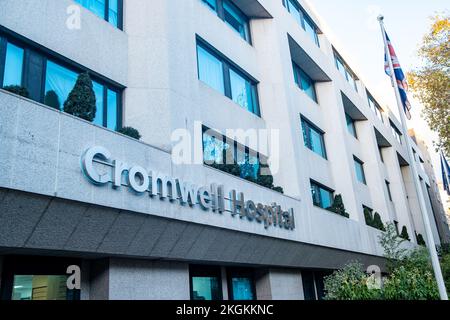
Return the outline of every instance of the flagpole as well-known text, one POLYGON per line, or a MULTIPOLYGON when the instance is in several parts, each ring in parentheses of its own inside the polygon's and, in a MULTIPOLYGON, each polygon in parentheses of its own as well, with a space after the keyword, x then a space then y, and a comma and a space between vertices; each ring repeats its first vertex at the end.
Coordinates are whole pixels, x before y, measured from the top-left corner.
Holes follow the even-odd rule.
POLYGON ((418 172, 416 166, 416 162, 412 152, 409 136, 407 130, 407 123, 405 117, 405 113, 393 65, 392 59, 387 40, 384 24, 384 18, 381 14, 378 18, 381 29, 388 61, 390 69, 396 97, 400 119, 401 119, 403 135, 408 153, 410 165, 420 206, 421 211, 424 224, 426 237, 428 242, 428 248, 430 255, 435 277, 438 287, 441 300, 448 300, 447 292, 445 286, 436 249, 436 247, 432 232, 427 208, 426 207, 423 191, 418 178, 418 172))

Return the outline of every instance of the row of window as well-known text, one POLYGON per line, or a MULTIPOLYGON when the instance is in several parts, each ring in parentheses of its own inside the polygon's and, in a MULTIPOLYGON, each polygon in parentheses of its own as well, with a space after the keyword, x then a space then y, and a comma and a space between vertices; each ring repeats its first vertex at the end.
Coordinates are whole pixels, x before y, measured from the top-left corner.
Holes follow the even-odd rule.
MULTIPOLYGON (((191 300, 223 300, 222 281, 222 272, 221 267, 209 266, 197 266, 193 265, 189 267, 190 279, 190 292, 191 300)), ((226 279, 227 283, 229 300, 256 300, 256 295, 254 273, 252 269, 245 269, 227 268, 226 273, 226 279)))
POLYGON ((296 0, 283 0, 284 5, 298 23, 306 32, 313 42, 319 47, 318 29, 312 20, 296 0))
MULTIPOLYGON (((26 88, 29 92, 30 98, 50 106, 56 109, 63 110, 64 103, 74 87, 80 72, 87 71, 71 65, 66 61, 62 62, 52 56, 34 48, 15 41, 13 42, 5 37, 0 37, 0 81, 1 87, 12 86, 21 86, 26 88)), ((96 99, 96 115, 93 122, 98 125, 106 127, 112 130, 118 130, 121 126, 121 89, 114 86, 107 82, 103 79, 99 79, 93 76, 93 89, 96 99)))
POLYGON ((123 25, 123 0, 74 0, 78 3, 84 7, 89 10, 102 19, 108 22, 112 25, 117 28, 122 29, 123 25))
POLYGON ((257 93, 257 82, 249 76, 232 62, 219 52, 198 37, 197 44, 198 78, 212 88, 225 95, 243 108, 260 117, 260 112, 257 93))
POLYGON ((367 91, 368 102, 370 109, 375 112, 376 115, 379 120, 384 123, 384 120, 382 115, 383 111, 381 107, 376 101, 371 94, 367 91))
POLYGON ((261 166, 261 160, 263 156, 247 147, 242 145, 235 141, 217 133, 205 127, 203 129, 203 151, 204 163, 211 166, 218 165, 226 165, 230 166, 237 165, 239 168, 239 173, 240 177, 245 179, 249 178, 256 180, 258 177, 259 170, 261 166))
POLYGON ((356 91, 358 91, 357 83, 356 81, 358 80, 357 77, 347 64, 345 62, 341 56, 334 49, 334 54, 335 62, 337 69, 356 91))
POLYGON ((241 38, 250 43, 251 43, 250 31, 249 24, 249 18, 238 8, 229 0, 202 0, 207 6, 217 14, 219 18, 220 18, 239 34, 241 38))

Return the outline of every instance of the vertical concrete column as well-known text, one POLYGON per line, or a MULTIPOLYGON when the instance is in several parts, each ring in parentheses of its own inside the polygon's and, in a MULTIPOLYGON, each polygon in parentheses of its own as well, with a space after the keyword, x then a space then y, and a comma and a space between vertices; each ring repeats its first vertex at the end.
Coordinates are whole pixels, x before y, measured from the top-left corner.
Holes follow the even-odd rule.
POLYGON ((300 270, 280 270, 270 269, 257 275, 256 280, 256 286, 257 296, 259 300, 303 300, 304 298, 302 279, 300 270))
POLYGON ((101 260, 96 260, 91 262, 90 267, 90 273, 89 300, 109 300, 110 278, 110 259, 103 259, 101 260))

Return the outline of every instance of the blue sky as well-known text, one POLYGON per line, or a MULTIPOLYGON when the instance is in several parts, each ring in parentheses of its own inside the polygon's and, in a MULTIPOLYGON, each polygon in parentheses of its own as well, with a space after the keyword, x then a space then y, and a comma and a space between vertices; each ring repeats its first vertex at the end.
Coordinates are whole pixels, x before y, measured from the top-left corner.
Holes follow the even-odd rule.
MULTIPOLYGON (((376 18, 380 12, 385 16, 385 26, 405 72, 412 69, 421 64, 417 54, 417 50, 423 37, 428 31, 431 23, 429 18, 435 14, 450 10, 450 0, 308 0, 314 9, 326 24, 333 37, 337 42, 339 48, 343 48, 343 54, 350 66, 355 68, 357 73, 376 97, 382 106, 388 105, 396 113, 395 97, 388 77, 384 74, 383 45, 380 29, 376 18)), ((409 127, 413 127, 424 139, 430 147, 435 168, 439 168, 439 158, 431 144, 436 135, 428 129, 425 123, 420 117, 421 104, 410 96, 413 104, 413 120, 408 123, 409 127)), ((438 173, 436 178, 440 179, 438 173)))

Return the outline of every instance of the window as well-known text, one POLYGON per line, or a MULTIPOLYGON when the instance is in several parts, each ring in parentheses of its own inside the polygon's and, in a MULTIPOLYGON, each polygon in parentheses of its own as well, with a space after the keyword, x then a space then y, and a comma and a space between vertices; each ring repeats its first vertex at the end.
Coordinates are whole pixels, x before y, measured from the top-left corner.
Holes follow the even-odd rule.
POLYGON ((399 222, 398 221, 394 221, 394 227, 395 225, 397 235, 400 235, 399 226, 399 222))
POLYGON ((363 168, 364 163, 360 160, 358 158, 354 157, 355 173, 356 171, 357 180, 362 183, 365 184, 366 184, 366 179, 364 171, 364 166, 363 168))
POLYGON ((386 180, 387 181, 385 181, 388 194, 389 200, 392 201, 393 201, 390 187, 390 182, 386 180))
POLYGON ((401 145, 402 143, 402 135, 400 131, 392 122, 391 120, 390 122, 391 130, 394 137, 401 145))
MULTIPOLYGON (((47 63, 45 79, 45 92, 44 103, 56 109, 63 110, 65 102, 77 81, 78 73, 68 69, 48 59, 47 63)), ((96 99, 96 115, 93 123, 114 130, 119 129, 118 120, 119 120, 118 111, 118 93, 104 85, 93 80, 93 89, 96 99)))
POLYGON ((347 129, 350 134, 354 137, 357 138, 356 128, 355 124, 355 120, 349 115, 347 113, 345 114, 346 118, 347 129))
POLYGON ((207 48, 207 44, 197 44, 198 73, 199 80, 200 80, 229 98, 242 107, 255 115, 260 116, 259 106, 257 96, 256 82, 247 76, 232 63, 225 58, 221 56, 211 48, 207 48))
POLYGON ((285 0, 285 5, 287 9, 291 14, 297 22, 306 32, 311 39, 319 47, 318 31, 317 27, 312 20, 301 7, 296 0, 285 0))
POLYGON ((383 111, 381 107, 376 101, 371 94, 367 91, 368 101, 369 106, 376 115, 379 120, 384 123, 384 120, 382 115, 383 111))
POLYGON ((246 147, 241 145, 236 142, 205 127, 203 128, 203 155, 205 164, 227 172, 234 175, 237 175, 244 179, 252 179, 256 181, 258 177, 261 165, 260 158, 261 156, 256 152, 246 147), (239 168, 237 173, 233 168, 236 164, 239 168))
POLYGON ((326 209, 330 208, 332 205, 334 198, 334 191, 315 182, 311 180, 311 190, 313 202, 314 205, 321 208, 326 209))
POLYGON ((22 86, 22 79, 24 56, 24 49, 21 48, 11 43, 7 43, 6 50, 6 54, 4 72, 3 83, 3 87, 6 86, 15 85, 22 86))
POLYGON ((317 97, 315 89, 315 82, 297 65, 293 62, 293 66, 295 83, 297 84, 299 88, 305 92, 310 98, 316 102, 317 102, 317 97))
MULTIPOLYGON (((59 57, 48 50, 44 52, 27 40, 21 40, 13 39, 14 45, 5 37, 0 37, 0 82, 1 86, 14 85, 20 85, 26 88, 29 92, 31 99, 47 105, 55 109, 63 111, 65 102, 76 83, 79 73, 89 71, 63 57, 59 57)), ((114 130, 121 129, 121 89, 115 84, 100 75, 90 72, 94 92, 96 100, 96 116, 92 123, 114 130)))
POLYGON ((382 151, 382 147, 378 147, 378 149, 381 161, 384 163, 384 159, 382 151))
POLYGON ((251 42, 250 35, 249 20, 247 16, 235 5, 231 1, 227 0, 202 0, 211 10, 215 11, 218 16, 224 21, 234 30, 240 35, 240 37, 249 43, 251 42))
POLYGON ((230 300, 236 300, 240 301, 247 300, 256 300, 255 285, 254 277, 252 270, 243 269, 239 269, 229 268, 227 270, 227 274, 229 297, 230 300))
POLYGON ((122 29, 122 20, 123 4, 123 0, 74 0, 84 7, 102 19, 106 20, 112 25, 117 28, 122 29))
POLYGON ((309 121, 302 117, 301 116, 301 121, 302 125, 303 135, 305 146, 311 150, 325 159, 327 159, 325 144, 324 139, 324 133, 309 121))
POLYGON ((191 265, 189 269, 190 277, 190 286, 191 300, 223 300, 222 292, 221 277, 221 272, 220 267, 192 266, 191 265))
POLYGON ((356 91, 358 91, 357 85, 356 80, 357 82, 357 78, 356 76, 353 72, 348 66, 339 54, 334 50, 334 54, 336 66, 338 70, 356 91))
POLYGON ((44 257, 16 256, 5 256, 3 264, 1 300, 29 301, 38 300, 80 300, 80 290, 68 290, 67 283, 68 276, 66 272, 69 265, 80 265, 81 260, 75 259, 44 257))

